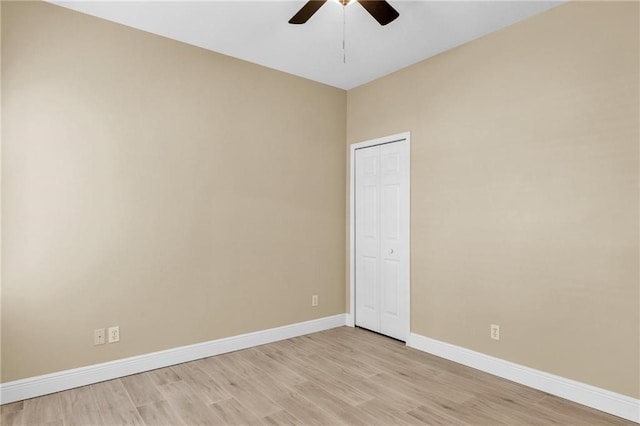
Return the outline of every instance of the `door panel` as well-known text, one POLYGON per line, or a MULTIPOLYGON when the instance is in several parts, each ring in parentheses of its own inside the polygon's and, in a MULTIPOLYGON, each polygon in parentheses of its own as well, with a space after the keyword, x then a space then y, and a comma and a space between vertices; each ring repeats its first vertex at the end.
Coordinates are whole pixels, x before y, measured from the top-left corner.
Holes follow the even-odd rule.
POLYGON ((399 317, 399 299, 398 295, 399 291, 399 261, 386 259, 383 263, 383 284, 382 282, 383 290, 383 314, 389 316, 395 317, 395 318, 399 317))
POLYGON ((363 281, 369 284, 363 287, 363 308, 374 311, 377 311, 377 295, 376 293, 378 277, 377 259, 372 257, 363 257, 363 281))
POLYGON ((377 239, 378 233, 378 188, 374 185, 365 185, 363 188, 363 201, 364 215, 363 238, 377 239))
POLYGON ((409 205, 409 156, 407 140, 355 150, 355 324, 390 336, 402 340, 406 340, 408 331, 409 295, 408 209, 409 205))
POLYGON ((380 179, 379 166, 379 147, 375 147, 365 152, 358 154, 356 158, 356 169, 358 186, 356 201, 356 211, 360 211, 356 224, 357 244, 358 248, 356 256, 356 292, 358 325, 373 330, 380 330, 379 296, 380 252, 380 208, 379 204, 380 196, 380 188, 378 183, 380 179))
POLYGON ((385 185, 383 193, 383 210, 381 218, 383 222, 383 238, 389 242, 399 240, 400 200, 400 189, 398 184, 394 184, 390 185, 385 185))

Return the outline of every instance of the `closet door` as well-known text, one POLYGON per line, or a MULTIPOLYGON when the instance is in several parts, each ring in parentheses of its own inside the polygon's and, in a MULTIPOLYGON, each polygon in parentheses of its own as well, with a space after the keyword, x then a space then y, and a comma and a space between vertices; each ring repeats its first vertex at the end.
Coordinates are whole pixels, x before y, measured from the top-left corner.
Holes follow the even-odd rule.
POLYGON ((409 193, 409 154, 406 140, 356 150, 355 215, 355 296, 356 300, 355 325, 402 340, 406 340, 408 331, 409 299, 408 207, 409 193))

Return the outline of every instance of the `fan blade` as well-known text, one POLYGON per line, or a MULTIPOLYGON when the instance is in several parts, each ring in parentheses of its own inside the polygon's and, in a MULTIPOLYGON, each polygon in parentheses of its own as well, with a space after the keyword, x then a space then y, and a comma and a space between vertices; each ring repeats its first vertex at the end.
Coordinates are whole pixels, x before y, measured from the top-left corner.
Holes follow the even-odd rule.
POLYGON ((359 0, 358 3, 360 3, 374 19, 376 19, 380 25, 386 25, 395 20, 399 15, 399 14, 387 1, 383 0, 359 0))
POLYGON ((327 0, 309 0, 289 21, 290 24, 303 24, 307 22, 319 9, 327 0))

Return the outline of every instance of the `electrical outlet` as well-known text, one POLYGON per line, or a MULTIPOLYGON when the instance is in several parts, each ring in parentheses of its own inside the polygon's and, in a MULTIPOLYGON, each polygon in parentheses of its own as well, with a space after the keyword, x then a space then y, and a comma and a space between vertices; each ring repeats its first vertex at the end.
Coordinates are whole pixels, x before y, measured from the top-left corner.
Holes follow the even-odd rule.
POLYGON ((490 335, 491 339, 498 340, 500 340, 500 326, 495 324, 491 324, 490 327, 490 335))
POLYGON ((100 345, 105 344, 105 331, 104 327, 99 329, 95 329, 94 332, 94 345, 100 345))
POLYGON ((119 342, 120 338, 119 337, 119 326, 115 326, 113 327, 109 327, 108 330, 108 342, 111 343, 119 342))
POLYGON ((312 298, 312 306, 318 306, 319 302, 318 299, 318 295, 313 295, 312 298))

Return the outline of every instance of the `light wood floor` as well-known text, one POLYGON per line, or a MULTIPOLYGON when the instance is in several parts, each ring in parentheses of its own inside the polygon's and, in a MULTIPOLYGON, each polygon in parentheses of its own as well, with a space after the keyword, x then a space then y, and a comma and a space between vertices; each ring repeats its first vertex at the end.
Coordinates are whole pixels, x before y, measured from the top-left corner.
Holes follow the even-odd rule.
POLYGON ((411 349, 396 341, 364 330, 343 327, 336 329, 144 373, 2 406, 1 411, 2 425, 122 425, 126 424, 167 425, 213 425, 217 424, 240 425, 266 424, 275 425, 414 425, 418 424, 475 425, 581 424, 602 425, 632 423, 502 379, 411 349))

